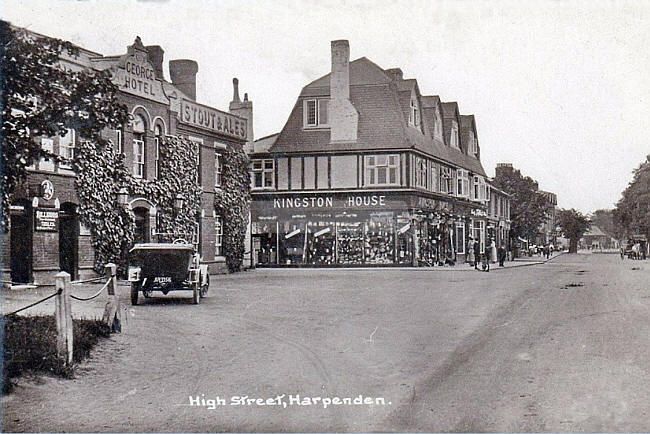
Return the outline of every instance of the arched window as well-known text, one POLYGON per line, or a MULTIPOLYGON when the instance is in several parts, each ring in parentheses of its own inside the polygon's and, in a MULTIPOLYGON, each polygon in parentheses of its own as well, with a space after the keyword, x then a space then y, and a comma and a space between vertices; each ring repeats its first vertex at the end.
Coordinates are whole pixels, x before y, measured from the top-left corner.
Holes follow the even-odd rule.
POLYGON ((154 177, 157 178, 159 177, 160 169, 160 162, 159 158, 160 152, 160 147, 162 143, 162 138, 164 134, 163 128, 160 124, 156 124, 154 128, 154 132, 155 138, 154 137, 155 154, 154 177))
POLYGON ((141 115, 136 115, 133 124, 133 132, 134 136, 133 141, 133 176, 136 178, 146 178, 145 164, 146 152, 146 136, 147 124, 145 119, 141 115))

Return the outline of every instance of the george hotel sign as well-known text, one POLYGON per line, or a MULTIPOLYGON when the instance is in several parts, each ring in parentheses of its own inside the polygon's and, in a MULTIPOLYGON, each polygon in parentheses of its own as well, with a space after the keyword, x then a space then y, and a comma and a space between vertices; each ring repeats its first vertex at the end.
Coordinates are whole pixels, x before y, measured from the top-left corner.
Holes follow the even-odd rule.
POLYGON ((181 123, 215 132, 238 139, 247 139, 247 128, 246 119, 199 104, 188 100, 182 99, 179 114, 179 120, 181 123))
POLYGON ((120 62, 113 76, 113 82, 118 86, 121 91, 168 105, 169 101, 164 93, 161 81, 156 78, 155 71, 148 59, 146 49, 138 37, 134 43, 127 48, 127 54, 120 59, 120 62))

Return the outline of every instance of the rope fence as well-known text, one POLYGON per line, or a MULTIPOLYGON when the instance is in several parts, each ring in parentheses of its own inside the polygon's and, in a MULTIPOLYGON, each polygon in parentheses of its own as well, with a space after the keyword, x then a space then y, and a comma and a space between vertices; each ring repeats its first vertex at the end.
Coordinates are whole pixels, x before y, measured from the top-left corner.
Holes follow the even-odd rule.
POLYGON ((94 294, 94 295, 87 297, 79 297, 72 294, 70 294, 70 298, 80 301, 88 301, 93 299, 99 296, 108 286, 111 282, 111 279, 109 278, 99 291, 94 294))
POLYGON ((33 303, 8 314, 4 314, 4 316, 11 316, 44 302, 62 293, 62 289, 59 289, 58 291, 40 300, 33 303))
MULTIPOLYGON (((98 297, 107 289, 107 300, 102 321, 109 326, 112 332, 121 332, 121 319, 119 299, 116 294, 117 280, 116 273, 117 267, 113 262, 105 265, 108 278, 99 290, 89 297, 82 297, 71 294, 72 284, 90 283, 106 279, 106 276, 76 281, 70 281, 70 274, 64 271, 57 273, 54 284, 47 284, 29 285, 33 288, 46 287, 57 287, 56 292, 8 314, 4 314, 3 317, 10 317, 55 297, 55 309, 54 314, 57 330, 57 340, 56 344, 58 357, 68 365, 72 363, 73 339, 73 324, 71 304, 72 299, 79 301, 89 301, 98 297)), ((5 284, 14 282, 1 281, 5 284)))

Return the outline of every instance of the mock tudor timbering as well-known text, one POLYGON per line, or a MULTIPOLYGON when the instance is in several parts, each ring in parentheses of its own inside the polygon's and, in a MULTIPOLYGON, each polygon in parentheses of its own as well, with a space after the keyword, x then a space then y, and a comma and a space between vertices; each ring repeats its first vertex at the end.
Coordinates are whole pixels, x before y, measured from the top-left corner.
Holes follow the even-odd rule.
POLYGON ((253 256, 259 265, 305 265, 322 266, 365 265, 421 265, 448 264, 465 261, 469 237, 475 238, 480 243, 481 251, 490 251, 489 243, 495 240, 498 218, 488 218, 490 187, 481 163, 474 116, 460 116, 457 103, 443 103, 438 96, 422 96, 416 79, 404 79, 401 68, 384 70, 365 57, 349 62, 349 42, 340 40, 331 42, 332 72, 304 86, 287 121, 279 134, 266 137, 255 143, 251 161, 253 256))

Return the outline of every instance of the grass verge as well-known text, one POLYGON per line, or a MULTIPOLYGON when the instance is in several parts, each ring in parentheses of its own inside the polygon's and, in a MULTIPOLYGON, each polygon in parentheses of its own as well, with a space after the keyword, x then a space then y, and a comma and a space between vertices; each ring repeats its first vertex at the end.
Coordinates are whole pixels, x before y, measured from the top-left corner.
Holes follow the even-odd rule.
POLYGON ((10 392, 13 386, 12 378, 20 376, 26 373, 43 374, 51 374, 66 378, 72 378, 74 374, 74 365, 90 355, 91 350, 98 342, 100 338, 108 337, 110 333, 109 327, 99 320, 73 319, 73 366, 66 366, 58 358, 56 352, 56 340, 57 336, 55 316, 9 316, 3 318, 2 390, 4 394, 10 392))

